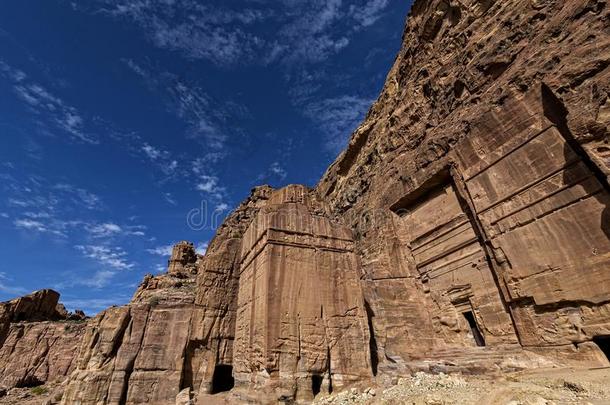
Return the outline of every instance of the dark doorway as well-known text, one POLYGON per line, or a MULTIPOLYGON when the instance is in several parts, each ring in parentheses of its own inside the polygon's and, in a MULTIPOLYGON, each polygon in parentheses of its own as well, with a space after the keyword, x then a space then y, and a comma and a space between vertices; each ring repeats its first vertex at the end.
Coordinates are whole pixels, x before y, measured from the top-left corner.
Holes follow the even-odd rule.
POLYGON ((474 338, 475 342, 477 346, 481 347, 485 346, 485 341, 483 336, 480 331, 476 322, 476 320, 472 311, 468 311, 463 313, 463 314, 469 325, 474 338))
POLYGON ((214 372, 212 383, 212 388, 211 393, 214 394, 222 392, 230 391, 234 386, 234 378, 232 374, 232 366, 228 365, 217 365, 214 372))
POLYGON ((604 354, 609 361, 610 361, 610 336, 605 336, 603 337, 597 337, 593 338, 593 342, 597 345, 604 354))
POLYGON ((314 397, 318 395, 320 393, 323 380, 323 376, 315 374, 311 376, 312 380, 312 392, 314 396, 314 397))
POLYGON ((32 376, 28 376, 15 384, 16 389, 17 388, 32 388, 44 385, 44 382, 40 381, 37 377, 32 376))
POLYGON ((370 336, 369 342, 370 350, 370 357, 373 375, 375 376, 377 375, 379 359, 378 356, 378 348, 376 340, 373 322, 374 313, 368 302, 365 299, 364 303, 367 316, 369 332, 370 336))

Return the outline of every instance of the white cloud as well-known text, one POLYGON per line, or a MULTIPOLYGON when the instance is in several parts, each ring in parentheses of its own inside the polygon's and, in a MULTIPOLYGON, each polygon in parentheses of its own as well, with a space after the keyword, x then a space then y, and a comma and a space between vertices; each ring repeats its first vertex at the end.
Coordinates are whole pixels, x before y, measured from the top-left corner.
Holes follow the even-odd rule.
POLYGON ((171 193, 167 192, 163 194, 164 200, 170 204, 175 206, 176 204, 177 206, 177 202, 171 193))
POLYGON ((177 160, 173 159, 168 151, 165 151, 145 143, 141 148, 147 158, 152 162, 157 165, 164 174, 168 176, 174 175, 178 167, 178 163, 177 160))
POLYGON ((363 6, 351 5, 349 9, 350 14, 355 20, 359 22, 362 27, 367 27, 373 25, 382 15, 385 10, 389 4, 389 0, 370 0, 363 6))
POLYGON ((47 219, 51 218, 51 215, 47 212, 25 212, 24 211, 23 216, 34 219, 47 219))
POLYGON ((90 192, 87 190, 70 184, 64 183, 60 183, 53 186, 54 189, 64 193, 64 198, 68 198, 76 205, 84 207, 90 210, 98 210, 102 208, 102 202, 100 197, 95 194, 90 192))
POLYGON ((113 223, 106 223, 102 224, 92 225, 89 229, 90 234, 94 237, 99 238, 106 237, 122 233, 123 229, 120 226, 113 223))
POLYGON ((204 242, 197 244, 196 251, 199 255, 205 255, 209 246, 209 243, 207 242, 204 242))
POLYGON ((285 169, 281 166, 279 162, 275 162, 271 165, 270 169, 271 173, 278 177, 280 180, 284 180, 287 176, 287 173, 285 169))
MULTIPOLYGON (((235 126, 235 117, 247 114, 247 110, 245 106, 232 102, 223 102, 212 99, 198 84, 185 82, 182 78, 168 72, 161 72, 141 66, 131 59, 123 60, 127 67, 143 79, 148 87, 159 92, 167 98, 167 103, 169 110, 186 124, 186 136, 204 143, 207 149, 211 150, 207 155, 222 154, 228 137, 227 127, 231 128, 235 126)), ((148 144, 144 144, 142 148, 151 161, 163 161, 166 166, 173 165, 177 168, 178 162, 170 158, 167 152, 148 144)))
POLYGON ((214 193, 216 189, 217 191, 218 185, 218 179, 217 177, 202 175, 199 180, 201 181, 196 185, 196 190, 208 193, 214 193))
POLYGON ((1 214, 0 212, 0 217, 4 218, 8 218, 10 217, 9 214, 8 214, 4 212, 2 212, 1 214))
POLYGON ((309 103, 304 109, 304 114, 312 120, 326 135, 326 146, 331 152, 336 153, 340 152, 346 145, 349 137, 363 119, 374 100, 355 96, 343 96, 339 97, 326 99, 309 103))
MULTIPOLYGON (((78 245, 74 247, 81 252, 85 257, 93 259, 97 261, 101 264, 117 270, 128 270, 134 268, 135 264, 129 262, 126 258, 127 254, 123 249, 116 247, 111 247, 100 245, 86 245, 88 246, 78 245)), ((101 273, 104 278, 111 277, 106 270, 106 273, 101 273)))
POLYGON ((42 233, 47 233, 55 235, 63 238, 67 236, 63 231, 61 226, 57 222, 49 224, 44 223, 38 220, 25 218, 21 219, 16 219, 13 223, 16 228, 26 231, 42 233))
POLYGON ((215 207, 215 211, 218 212, 223 212, 228 210, 229 209, 229 205, 225 203, 220 203, 215 207))
POLYGON ((0 72, 13 81, 13 89, 17 95, 35 114, 40 115, 45 122, 51 123, 56 127, 66 132, 76 139, 86 143, 93 144, 100 143, 97 139, 91 135, 86 133, 84 120, 80 112, 74 107, 66 103, 59 97, 53 94, 43 86, 30 80, 26 74, 21 71, 12 68, 0 60, 0 72))
MULTIPOLYGON (((216 2, 204 3, 188 0, 157 1, 137 0, 97 0, 98 7, 84 6, 76 7, 93 12, 102 12, 112 16, 125 18, 132 21, 144 31, 149 40, 159 47, 180 52, 189 58, 205 59, 221 66, 255 63, 312 63, 320 62, 339 52, 349 44, 350 38, 360 30, 377 22, 389 4, 389 0, 354 0, 347 2, 340 0, 289 0, 252 2, 248 8, 237 9, 229 2, 216 2), (260 27, 274 27, 267 31, 260 27)), ((134 64, 132 70, 137 71, 138 64, 134 64)))
POLYGON ((163 153, 159 150, 148 144, 145 144, 142 148, 142 149, 145 153, 151 160, 155 160, 161 157, 163 153))
POLYGON ((166 245, 164 246, 159 246, 151 249, 147 249, 147 252, 154 255, 162 256, 167 257, 171 256, 173 248, 173 245, 166 245))
POLYGON ((220 184, 220 180, 216 175, 209 174, 211 163, 216 159, 215 154, 207 157, 198 159, 192 162, 192 171, 196 177, 195 189, 201 192, 206 196, 214 200, 218 204, 224 203, 223 201, 226 197, 227 191, 225 187, 220 184))
POLYGON ((33 220, 29 219, 19 219, 14 221, 14 225, 19 228, 21 228, 29 230, 33 230, 41 232, 47 232, 48 230, 44 224, 38 221, 33 220))
POLYGON ((283 166, 278 162, 273 162, 269 167, 269 168, 259 175, 256 180, 257 182, 261 182, 273 180, 276 180, 281 182, 285 180, 287 176, 287 173, 283 166))
POLYGON ((129 225, 121 226, 111 222, 106 223, 93 224, 86 224, 86 230, 92 238, 109 238, 121 236, 121 237, 130 236, 145 236, 146 227, 141 225, 129 225))

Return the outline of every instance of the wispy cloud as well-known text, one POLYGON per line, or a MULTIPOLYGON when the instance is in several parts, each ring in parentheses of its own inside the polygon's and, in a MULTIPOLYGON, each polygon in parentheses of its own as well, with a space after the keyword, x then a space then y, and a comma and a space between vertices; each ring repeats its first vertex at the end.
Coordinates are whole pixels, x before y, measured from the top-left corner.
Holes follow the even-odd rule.
POLYGON ((209 243, 207 242, 202 242, 196 245, 196 252, 201 255, 205 255, 209 246, 209 243))
POLYGON ((168 256, 167 257, 171 256, 173 247, 174 246, 170 244, 170 245, 159 246, 151 249, 147 249, 147 252, 153 255, 163 256, 164 257, 168 256))
POLYGON ((192 162, 192 171, 195 176, 196 181, 195 185, 195 189, 214 201, 218 204, 223 203, 227 196, 227 189, 220 182, 219 178, 213 174, 213 169, 211 166, 214 159, 210 160, 206 158, 198 158, 192 162))
POLYGON ((145 231, 146 227, 139 225, 135 225, 121 226, 114 223, 103 223, 99 224, 89 224, 85 227, 90 236, 94 238, 109 238, 117 236, 145 236, 145 231))
POLYGON ((385 11, 389 4, 389 0, 372 0, 367 2, 363 5, 351 5, 349 8, 349 14, 363 27, 367 27, 374 24, 378 20, 382 17, 383 12, 385 11))
POLYGON ((83 188, 78 187, 74 185, 66 183, 59 183, 54 186, 55 190, 62 192, 65 197, 72 201, 73 204, 83 206, 90 210, 100 210, 103 206, 101 199, 99 196, 83 188))
POLYGON ((18 296, 23 295, 28 293, 27 289, 17 286, 9 285, 13 280, 4 272, 0 272, 0 292, 12 295, 18 296))
POLYGON ((256 179, 257 182, 261 182, 275 180, 281 182, 285 180, 288 174, 282 165, 278 162, 273 162, 268 169, 259 175, 256 179))
POLYGON ((11 218, 14 227, 24 233, 44 235, 64 241, 78 241, 75 249, 85 257, 94 260, 101 265, 100 269, 85 277, 70 275, 66 280, 58 282, 58 286, 67 286, 82 285, 97 288, 107 285, 119 271, 135 268, 135 263, 129 260, 125 251, 121 248, 111 246, 128 242, 129 238, 141 238, 146 236, 146 227, 135 223, 124 224, 115 220, 97 221, 92 218, 92 214, 98 217, 104 214, 105 206, 100 197, 84 188, 65 182, 59 183, 50 181, 40 176, 25 176, 25 178, 8 177, 4 182, 0 183, 0 190, 10 196, 6 201, 12 212, 11 218))
POLYGON ((159 167, 164 174, 168 176, 175 174, 179 166, 178 161, 172 158, 169 152, 162 150, 145 142, 141 149, 146 157, 152 162, 159 167))
POLYGON ((0 60, 0 74, 12 81, 14 91, 17 95, 30 109, 34 113, 39 116, 40 121, 50 124, 70 135, 74 138, 86 143, 93 144, 100 143, 93 135, 86 133, 84 119, 81 113, 74 107, 66 103, 58 96, 53 94, 46 88, 40 84, 33 81, 23 71, 13 68, 4 62, 0 60))
POLYGON ((135 265, 127 260, 127 253, 122 248, 116 247, 111 247, 100 245, 77 245, 74 247, 86 257, 95 260, 101 264, 110 268, 120 270, 128 270, 134 268, 135 265))
POLYGON ((389 4, 389 0, 355 0, 348 3, 341 0, 308 0, 300 1, 288 0, 251 2, 248 8, 236 8, 230 2, 214 1, 205 4, 191 0, 154 1, 142 0, 99 0, 92 5, 75 5, 75 9, 91 12, 99 12, 136 23, 144 32, 151 42, 161 48, 180 52, 189 58, 204 59, 221 66, 257 63, 318 63, 343 50, 359 30, 375 23, 380 17, 389 4))
MULTIPOLYGON (((198 83, 188 82, 174 74, 166 71, 159 72, 152 68, 144 67, 130 59, 124 59, 123 61, 127 67, 143 79, 147 86, 161 95, 166 101, 168 109, 185 123, 187 127, 185 134, 187 138, 199 141, 210 150, 209 154, 221 153, 226 145, 230 132, 234 130, 236 120, 248 114, 246 107, 233 101, 225 101, 213 99, 198 83)), ((150 159, 155 160, 165 158, 167 164, 167 158, 163 151, 145 143, 143 147, 150 159)))
POLYGON ((166 202, 174 206, 178 204, 176 200, 172 194, 168 192, 164 193, 163 192, 163 197, 166 202))
POLYGON ((326 135, 326 147, 330 152, 337 153, 343 149, 346 145, 350 135, 354 131, 365 116, 374 100, 355 96, 342 96, 340 97, 332 98, 311 102, 304 107, 304 114, 312 120, 326 135))
POLYGON ((16 228, 29 231, 33 231, 43 233, 51 233, 60 236, 65 237, 66 235, 62 232, 58 230, 52 228, 37 220, 27 219, 16 219, 13 223, 16 228))

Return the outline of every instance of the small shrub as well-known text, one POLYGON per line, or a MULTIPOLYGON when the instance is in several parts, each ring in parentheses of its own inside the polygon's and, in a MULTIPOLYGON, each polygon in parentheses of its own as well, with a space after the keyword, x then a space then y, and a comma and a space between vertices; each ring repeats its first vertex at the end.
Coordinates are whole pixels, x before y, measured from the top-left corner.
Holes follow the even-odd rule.
POLYGON ((160 298, 155 296, 151 298, 149 302, 150 305, 153 306, 153 307, 158 305, 160 300, 158 299, 160 298))
POLYGON ((49 391, 43 386, 36 386, 38 387, 34 387, 31 389, 31 393, 34 395, 43 395, 47 393, 49 391))

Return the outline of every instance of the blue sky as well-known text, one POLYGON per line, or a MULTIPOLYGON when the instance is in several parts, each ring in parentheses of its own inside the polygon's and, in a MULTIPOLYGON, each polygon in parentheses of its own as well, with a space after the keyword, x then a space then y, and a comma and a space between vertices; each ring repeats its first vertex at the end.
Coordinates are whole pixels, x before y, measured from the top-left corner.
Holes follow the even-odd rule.
POLYGON ((193 241, 202 252, 213 235, 215 225, 244 199, 254 185, 267 184, 277 187, 295 182, 314 186, 330 162, 334 160, 378 94, 398 50, 410 1, 396 0, 128 0, 93 0, 83 1, 31 0, 4 2, 0 19, 0 297, 1 301, 41 288, 57 288, 67 306, 94 313, 108 306, 127 302, 144 275, 165 270, 169 246, 182 239, 193 241), (207 222, 189 225, 188 216, 203 208, 207 222))

